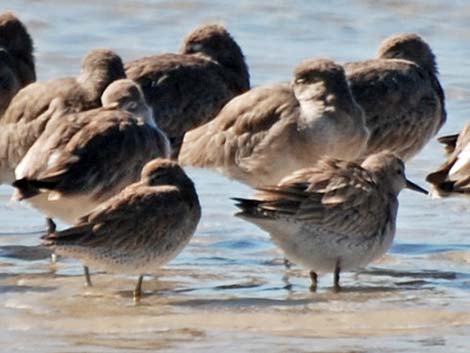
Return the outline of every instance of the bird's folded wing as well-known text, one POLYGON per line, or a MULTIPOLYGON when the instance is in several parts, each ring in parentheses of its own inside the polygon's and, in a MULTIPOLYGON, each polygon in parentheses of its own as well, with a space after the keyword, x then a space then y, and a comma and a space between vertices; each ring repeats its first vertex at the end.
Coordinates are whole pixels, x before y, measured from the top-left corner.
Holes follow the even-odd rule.
POLYGON ((27 86, 20 90, 10 103, 1 120, 1 124, 24 122, 29 122, 37 119, 40 115, 48 110, 51 103, 55 98, 62 98, 67 96, 68 91, 73 91, 76 85, 75 79, 65 78, 64 79, 56 80, 52 82, 47 81, 43 82, 35 82, 27 86))
POLYGON ((410 62, 402 60, 372 60, 359 63, 345 64, 346 73, 351 85, 351 89, 355 99, 363 108, 366 114, 366 123, 371 133, 368 144, 368 152, 382 149, 384 146, 393 150, 405 150, 414 144, 414 141, 424 134, 430 138, 435 134, 446 120, 443 91, 438 82, 418 66, 410 62), (403 146, 403 141, 408 141, 408 146, 403 146), (421 131, 421 134, 416 134, 416 131, 421 131))
POLYGON ((205 123, 214 117, 222 107, 234 94, 228 89, 218 64, 209 60, 192 55, 165 54, 152 56, 133 61, 126 64, 126 72, 128 77, 139 83, 144 93, 147 103, 151 105, 158 125, 170 137, 182 136, 185 132, 205 123))
POLYGON ((140 176, 140 169, 145 162, 154 158, 162 156, 160 136, 155 129, 139 122, 126 112, 101 109, 78 114, 77 121, 67 122, 57 128, 53 135, 49 136, 42 147, 38 145, 38 152, 37 163, 28 166, 22 177, 29 180, 33 180, 42 187, 64 192, 85 191, 91 188, 97 187, 96 181, 103 181, 103 188, 112 187, 112 181, 108 178, 111 174, 118 180, 129 174, 131 181, 135 179, 135 174, 140 176))
POLYGON ((255 88, 246 93, 236 97, 225 106, 213 121, 186 134, 179 159, 181 163, 201 167, 215 168, 220 167, 238 167, 247 171, 253 169, 256 156, 261 155, 263 150, 267 148, 273 148, 277 147, 271 143, 281 134, 288 134, 290 130, 282 125, 294 126, 292 119, 288 119, 289 111, 297 108, 292 92, 287 86, 273 86, 255 88))
POLYGON ((337 232, 348 232, 352 234, 369 234, 381 220, 386 206, 383 197, 379 192, 372 176, 362 168, 349 162, 329 160, 320 162, 313 168, 303 169, 284 179, 278 186, 263 188, 253 197, 256 202, 256 209, 266 217, 276 219, 289 219, 295 222, 300 221, 306 224, 310 224, 327 229, 333 229, 337 232), (369 223, 362 222, 361 219, 367 219, 369 223), (347 164, 347 168, 339 168, 347 164))
POLYGON ((173 187, 146 187, 137 183, 129 186, 119 194, 103 203, 89 214, 81 218, 76 226, 56 233, 52 238, 57 243, 67 245, 90 246, 107 246, 120 249, 130 246, 136 242, 147 242, 149 238, 156 242, 160 237, 169 232, 186 216, 189 208, 182 200, 179 192, 173 187))

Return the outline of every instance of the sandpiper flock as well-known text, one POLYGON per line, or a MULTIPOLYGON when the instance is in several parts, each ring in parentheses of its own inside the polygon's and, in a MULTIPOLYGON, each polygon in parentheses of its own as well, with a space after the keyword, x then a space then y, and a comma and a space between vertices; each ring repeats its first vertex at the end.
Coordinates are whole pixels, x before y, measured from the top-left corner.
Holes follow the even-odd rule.
MULTIPOLYGON (((312 292, 318 288, 318 274, 332 273, 335 291, 341 290, 340 277, 341 272, 360 270, 387 252, 395 236, 399 192, 405 188, 427 195, 426 190, 405 178, 405 166, 439 131, 446 121, 445 96, 439 81, 436 58, 428 43, 417 33, 398 34, 382 40, 375 58, 341 64, 324 57, 308 58, 292 67, 292 77, 283 82, 250 88, 250 74, 242 49, 225 27, 219 24, 203 24, 184 37, 179 53, 156 54, 124 63, 114 50, 98 48, 84 54, 78 76, 36 81, 33 41, 26 27, 14 13, 4 12, 0 17, 0 183, 14 186, 12 200, 26 202, 43 213, 49 226, 41 238, 42 244, 55 254, 80 260, 85 268, 86 284, 92 285, 90 269, 138 276, 134 296, 137 301, 142 295, 142 279, 178 255, 191 239, 202 216, 196 187, 182 168, 186 166, 212 169, 255 189, 253 196, 228 195, 227 203, 234 201, 239 210, 235 215, 267 232, 289 261, 305 268, 310 274, 312 292), (57 229, 54 219, 68 224, 64 229, 57 229)), ((439 197, 470 194, 470 124, 461 133, 440 138, 448 154, 448 161, 427 176, 433 194, 439 197)))

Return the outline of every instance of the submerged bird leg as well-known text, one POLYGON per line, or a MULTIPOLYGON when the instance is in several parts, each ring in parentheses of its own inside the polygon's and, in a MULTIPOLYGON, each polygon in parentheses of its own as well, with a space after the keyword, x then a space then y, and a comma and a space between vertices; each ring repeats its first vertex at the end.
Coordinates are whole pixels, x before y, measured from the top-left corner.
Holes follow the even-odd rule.
POLYGON ((137 284, 134 291, 133 295, 134 301, 138 302, 140 299, 142 295, 142 289, 143 275, 140 275, 138 279, 137 284))
POLYGON ((290 291, 292 290, 292 285, 289 280, 289 275, 286 273, 282 278, 283 283, 284 281, 285 286, 282 288, 287 290, 290 291))
POLYGON ((317 289, 318 280, 318 276, 314 271, 310 271, 309 273, 311 281, 310 291, 313 292, 315 292, 317 289))
POLYGON ((48 228, 48 234, 50 234, 55 233, 56 229, 56 225, 52 218, 47 217, 46 219, 46 223, 48 228))
POLYGON ((285 267, 287 270, 291 269, 292 263, 286 258, 284 258, 283 263, 285 267))
POLYGON ((340 279, 340 263, 339 259, 338 259, 335 266, 334 275, 334 290, 335 292, 340 291, 341 288, 339 283, 340 279))
POLYGON ((85 283, 85 284, 87 287, 91 287, 92 285, 90 274, 88 266, 84 266, 85 283))
MULTIPOLYGON (((55 233, 56 229, 56 225, 52 218, 47 217, 46 219, 47 231, 48 235, 55 233)), ((51 253, 51 261, 54 265, 57 261, 57 256, 55 253, 51 253)))

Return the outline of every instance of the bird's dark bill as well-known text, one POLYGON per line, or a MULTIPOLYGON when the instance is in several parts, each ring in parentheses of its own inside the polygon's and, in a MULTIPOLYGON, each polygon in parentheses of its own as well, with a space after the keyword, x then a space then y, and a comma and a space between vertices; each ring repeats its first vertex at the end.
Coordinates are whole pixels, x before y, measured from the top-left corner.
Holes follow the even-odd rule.
POLYGON ((408 180, 406 180, 406 188, 411 190, 425 194, 428 194, 428 191, 414 183, 408 180))

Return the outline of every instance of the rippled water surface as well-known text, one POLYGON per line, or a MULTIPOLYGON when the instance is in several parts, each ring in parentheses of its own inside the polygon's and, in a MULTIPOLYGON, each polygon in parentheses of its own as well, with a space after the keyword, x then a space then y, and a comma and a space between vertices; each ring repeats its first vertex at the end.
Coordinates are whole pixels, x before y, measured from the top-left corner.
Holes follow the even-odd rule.
MULTIPOLYGON (((470 352, 470 199, 434 200, 406 191, 401 194, 396 241, 389 253, 362 273, 343 275, 344 292, 332 293, 332 276, 322 276, 318 293, 310 293, 307 273, 297 266, 286 272, 282 263, 282 256, 262 231, 233 217, 234 208, 228 197, 250 195, 248 188, 207 171, 188 170, 196 184, 203 207, 203 217, 195 237, 183 253, 153 277, 144 281, 145 297, 139 305, 134 305, 130 296, 136 278, 103 274, 93 274, 94 288, 84 288, 80 263, 64 259, 51 266, 48 253, 37 247, 45 223, 41 215, 25 206, 9 202, 10 188, 0 187, 0 352, 201 352, 206 351, 245 352, 470 352)), ((339 61, 361 60, 373 56, 381 39, 393 33, 407 31, 419 32, 429 41, 437 56, 442 81, 446 91, 449 121, 440 133, 451 133, 460 129, 470 115, 470 3, 462 1, 291 1, 273 0, 269 2, 200 0, 196 1, 106 0, 101 1, 23 0, 1 0, 1 8, 14 10, 27 24, 35 41, 39 79, 45 79, 77 73, 80 59, 88 50, 97 47, 113 47, 126 60, 157 52, 176 51, 183 36, 201 22, 218 21, 225 23, 245 52, 254 85, 289 79, 293 66, 301 59, 317 56, 327 56, 339 61)), ((409 178, 423 184, 426 173, 441 163, 444 157, 440 147, 433 141, 408 166, 409 178)))

